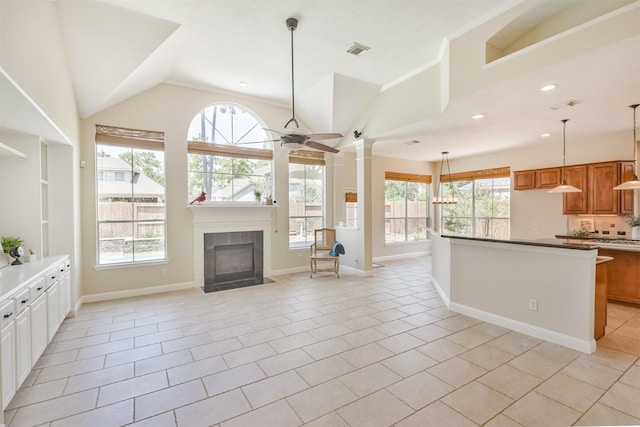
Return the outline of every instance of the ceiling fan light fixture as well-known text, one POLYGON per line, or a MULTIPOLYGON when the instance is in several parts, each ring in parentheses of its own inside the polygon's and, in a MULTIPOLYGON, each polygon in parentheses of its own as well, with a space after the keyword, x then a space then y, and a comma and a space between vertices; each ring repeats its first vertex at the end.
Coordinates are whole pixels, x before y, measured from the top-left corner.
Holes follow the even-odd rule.
POLYGON ((569 193, 582 192, 582 190, 576 187, 567 184, 565 175, 566 175, 565 168, 566 170, 566 122, 570 119, 562 119, 563 127, 563 156, 562 179, 562 184, 548 191, 548 193, 569 193))
POLYGON ((286 26, 290 33, 291 75, 291 99, 292 117, 286 123, 281 131, 272 131, 280 135, 281 148, 292 149, 310 148, 331 153, 337 153, 340 151, 335 148, 317 141, 318 140, 342 138, 344 136, 339 133, 313 133, 307 130, 300 128, 295 115, 295 96, 294 51, 294 39, 293 34, 298 25, 298 19, 291 17, 286 20, 286 26), (296 127, 287 128, 291 123, 296 127))
POLYGON ((629 107, 633 109, 633 168, 634 174, 632 179, 621 184, 615 187, 614 186, 614 190, 633 190, 640 189, 640 181, 638 178, 637 174, 636 143, 636 109, 640 104, 634 104, 629 106, 629 107))
POLYGON ((448 156, 448 152, 441 152, 442 156, 442 159, 440 167, 439 182, 438 186, 436 188, 436 194, 433 198, 432 203, 437 205, 440 204, 456 204, 458 199, 454 196, 453 189, 451 182, 451 176, 449 163, 448 156), (450 197, 440 193, 440 189, 442 181, 443 171, 443 167, 446 161, 447 171, 450 197))

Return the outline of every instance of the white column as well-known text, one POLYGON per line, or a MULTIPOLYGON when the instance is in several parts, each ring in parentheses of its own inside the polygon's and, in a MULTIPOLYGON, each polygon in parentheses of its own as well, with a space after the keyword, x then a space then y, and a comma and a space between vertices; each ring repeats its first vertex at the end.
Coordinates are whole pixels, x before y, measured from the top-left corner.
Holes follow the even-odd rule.
POLYGON ((370 139, 364 138, 353 142, 356 148, 357 181, 358 213, 358 225, 359 229, 357 254, 359 254, 357 264, 366 277, 372 273, 372 252, 373 240, 372 212, 373 208, 372 203, 372 148, 375 141, 370 139))

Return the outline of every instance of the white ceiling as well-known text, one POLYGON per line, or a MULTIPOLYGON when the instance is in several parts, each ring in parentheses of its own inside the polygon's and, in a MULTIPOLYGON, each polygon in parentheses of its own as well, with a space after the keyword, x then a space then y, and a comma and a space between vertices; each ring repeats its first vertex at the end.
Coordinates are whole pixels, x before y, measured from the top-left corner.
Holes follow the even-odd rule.
MULTIPOLYGON (((436 62, 444 41, 517 4, 520 0, 112 0, 93 1, 57 0, 57 6, 81 116, 86 117, 165 81, 192 86, 240 93, 286 106, 290 104, 290 34, 285 25, 287 17, 297 17, 300 22, 294 34, 296 114, 316 132, 338 131, 351 137, 351 126, 379 91, 436 62), (345 52, 355 41, 372 49, 357 57, 345 52), (311 108, 320 93, 329 112, 311 108), (347 88, 356 88, 362 96, 354 98, 347 88), (336 75, 336 85, 324 86, 336 75), (333 92, 327 101, 326 86, 333 92)), ((449 104, 443 114, 375 138, 374 154, 396 157, 437 161, 442 150, 450 150, 452 158, 520 145, 540 143, 540 134, 544 132, 559 133, 562 118, 570 118, 573 136, 630 129, 629 104, 640 102, 640 40, 640 36, 499 85, 449 104), (558 111, 551 110, 550 106, 571 99, 579 101, 578 106, 558 111), (560 83, 559 89, 550 93, 539 93, 540 84, 550 81, 560 83), (481 121, 472 121, 468 117, 478 111, 487 115, 481 121), (419 140, 421 144, 405 145, 407 140, 419 140)))

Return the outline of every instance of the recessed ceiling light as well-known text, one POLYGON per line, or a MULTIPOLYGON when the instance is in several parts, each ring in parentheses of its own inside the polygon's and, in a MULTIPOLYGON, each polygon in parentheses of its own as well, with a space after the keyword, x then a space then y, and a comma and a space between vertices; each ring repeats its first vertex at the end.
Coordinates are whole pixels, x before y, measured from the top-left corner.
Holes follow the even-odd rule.
POLYGON ((480 119, 485 117, 485 115, 483 114, 477 114, 470 117, 473 119, 480 119))
POLYGON ((541 134, 541 137, 546 138, 544 137, 548 137, 552 134, 548 133, 545 133, 541 134))
POLYGON ((241 87, 244 87, 248 85, 249 84, 245 81, 240 81, 239 84, 241 87))
POLYGON ((551 91, 557 88, 559 86, 556 84, 548 84, 544 86, 539 90, 544 91, 551 91))

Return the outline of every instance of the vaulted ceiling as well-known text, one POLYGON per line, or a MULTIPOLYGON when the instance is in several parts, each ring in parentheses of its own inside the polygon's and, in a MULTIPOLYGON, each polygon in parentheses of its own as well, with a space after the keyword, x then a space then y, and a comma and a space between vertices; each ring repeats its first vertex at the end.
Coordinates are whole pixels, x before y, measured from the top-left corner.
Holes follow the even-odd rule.
MULTIPOLYGON (((294 35, 296 112, 314 132, 333 131, 351 135, 353 124, 381 92, 441 61, 446 42, 523 2, 519 0, 225 0, 196 1, 172 0, 110 0, 92 1, 58 0, 56 4, 81 117, 87 117, 163 82, 228 92, 286 106, 291 104, 290 33, 284 23, 290 16, 300 20, 294 35), (355 42, 372 48, 357 57, 346 51, 355 42)), ((640 102, 640 35, 557 62, 554 66, 529 72, 448 102, 441 113, 376 136, 375 154, 436 161, 444 148, 452 152, 452 157, 540 142, 539 134, 559 131, 561 114, 576 116, 582 127, 574 134, 601 133, 630 128, 628 104, 640 102), (541 96, 537 89, 544 82, 560 83, 559 91, 541 96), (580 107, 564 109, 567 100, 579 100, 580 107), (482 122, 468 119, 474 113, 486 114, 482 122), (404 144, 416 140, 420 144, 404 144)), ((603 15, 622 7, 633 7, 637 0, 542 0, 525 16, 520 16, 490 41, 497 52, 518 49, 524 34, 534 29, 545 31, 541 23, 562 15, 582 2, 598 6, 603 15)), ((597 17, 572 12, 573 26, 597 17)))

